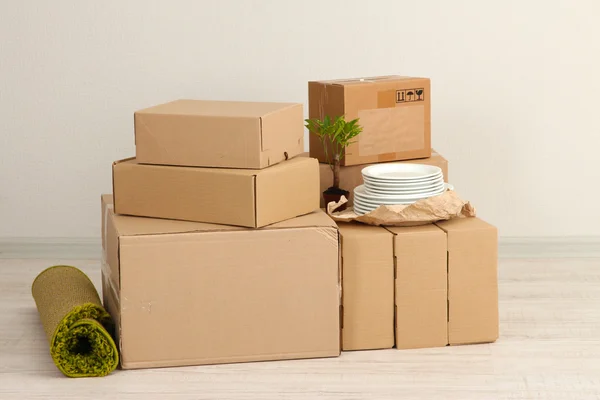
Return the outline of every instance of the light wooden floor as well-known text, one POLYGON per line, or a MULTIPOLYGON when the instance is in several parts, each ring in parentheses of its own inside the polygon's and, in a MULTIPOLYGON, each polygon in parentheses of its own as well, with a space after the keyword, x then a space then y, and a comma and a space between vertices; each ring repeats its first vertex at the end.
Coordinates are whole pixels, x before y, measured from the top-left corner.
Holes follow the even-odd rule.
MULTIPOLYGON (((495 344, 408 351, 391 350, 347 353, 336 359, 309 360, 132 371, 117 371, 107 378, 71 379, 63 377, 51 362, 46 341, 30 291, 30 285, 37 273, 47 266, 57 264, 61 260, 0 260, 0 399, 177 399, 436 399, 550 399, 571 400, 600 399, 600 259, 581 259, 537 260, 500 260, 500 299, 501 339, 495 344)), ((99 266, 97 261, 68 262, 79 266, 99 284, 99 266)))

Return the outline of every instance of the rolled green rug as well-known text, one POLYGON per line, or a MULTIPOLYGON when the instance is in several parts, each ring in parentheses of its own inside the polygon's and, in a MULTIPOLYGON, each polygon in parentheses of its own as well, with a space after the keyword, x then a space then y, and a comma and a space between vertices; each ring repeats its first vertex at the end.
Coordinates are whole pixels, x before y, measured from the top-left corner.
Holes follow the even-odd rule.
POLYGON ((38 275, 32 285, 32 292, 45 331, 50 345, 50 353, 58 369, 69 377, 87 377, 104 376, 116 369, 119 359, 117 348, 109 332, 114 332, 114 327, 111 317, 103 307, 94 285, 84 273, 75 267, 62 265, 48 268, 38 275))

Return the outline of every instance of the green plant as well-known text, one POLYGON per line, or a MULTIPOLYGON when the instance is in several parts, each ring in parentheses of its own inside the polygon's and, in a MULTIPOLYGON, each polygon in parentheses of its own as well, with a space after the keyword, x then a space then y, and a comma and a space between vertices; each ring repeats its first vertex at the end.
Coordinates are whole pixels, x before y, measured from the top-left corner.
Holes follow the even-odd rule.
POLYGON ((339 178, 340 164, 344 156, 344 149, 348 146, 353 143, 352 139, 362 132, 362 128, 358 123, 359 119, 355 119, 350 121, 345 121, 345 116, 337 116, 333 122, 329 116, 325 116, 323 120, 315 119, 305 119, 306 127, 309 131, 318 136, 322 143, 324 149, 326 160, 333 172, 333 188, 339 189, 339 178))

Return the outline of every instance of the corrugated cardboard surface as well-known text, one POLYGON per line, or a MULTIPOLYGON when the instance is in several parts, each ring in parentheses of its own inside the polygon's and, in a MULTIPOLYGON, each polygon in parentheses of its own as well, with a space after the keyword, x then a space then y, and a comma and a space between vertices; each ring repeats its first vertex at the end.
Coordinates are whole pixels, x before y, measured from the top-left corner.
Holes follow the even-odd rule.
POLYGON ((448 304, 449 314, 448 337, 450 345, 491 342, 499 337, 497 258, 497 228, 477 218, 465 218, 435 223, 447 233, 448 261, 448 304))
POLYGON ((432 224, 415 227, 388 227, 387 229, 394 234, 396 265, 395 295, 396 313, 396 345, 397 349, 440 347, 448 345, 447 304, 447 275, 446 252, 446 234, 436 226, 432 224))
MULTIPOLYGON (((354 165, 352 166, 345 166, 340 168, 340 188, 350 191, 348 205, 352 207, 354 195, 353 191, 355 187, 363 184, 362 169, 368 165, 354 165)), ((448 161, 438 153, 432 150, 432 155, 428 158, 403 161, 398 161, 401 162, 423 164, 437 166, 441 168, 443 172, 445 181, 448 182, 448 161)), ((320 187, 319 191, 321 207, 325 207, 321 193, 333 185, 333 174, 329 165, 320 163, 320 187)), ((302 154, 308 156, 308 153, 302 154)))
POLYGON ((259 169, 273 165, 303 152, 304 148, 303 108, 302 104, 189 100, 176 101, 137 111, 134 117, 135 122, 136 156, 140 163, 188 166, 222 167, 259 169))
POLYGON ((297 157, 268 168, 259 170, 161 166, 140 164, 134 158, 113 164, 113 181, 115 204, 115 211, 120 214, 255 227, 260 227, 308 213, 319 208, 318 177, 318 160, 303 157, 297 157))
POLYGON ((119 339, 123 369, 337 356, 340 351, 339 333, 340 281, 338 266, 338 232, 334 223, 321 211, 256 230, 221 225, 131 217, 116 215, 108 208, 107 248, 117 248, 117 258, 107 257, 111 264, 103 269, 104 281, 113 281, 115 297, 106 296, 109 309, 119 324, 119 339))
POLYGON ((392 348, 394 344, 394 272, 393 249, 393 235, 383 228, 354 223, 338 223, 342 245, 343 311, 342 350, 358 350, 392 348))
MULTIPOLYGON (((352 165, 430 157, 431 151, 430 79, 426 78, 415 78, 399 76, 385 76, 368 78, 328 81, 309 82, 309 117, 322 119, 327 115, 331 117, 345 115, 347 120, 360 118, 359 122, 363 127, 363 131, 356 139, 355 143, 346 148, 342 165, 352 165)), ((310 155, 326 163, 325 153, 320 141, 316 135, 310 134, 310 155)))

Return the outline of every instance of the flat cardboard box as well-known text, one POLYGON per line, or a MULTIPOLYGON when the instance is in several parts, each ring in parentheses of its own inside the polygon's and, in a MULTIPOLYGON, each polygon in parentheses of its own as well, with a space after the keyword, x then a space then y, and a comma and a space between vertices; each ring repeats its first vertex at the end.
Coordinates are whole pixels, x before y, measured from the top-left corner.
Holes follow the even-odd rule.
POLYGON ((340 285, 338 231, 334 222, 322 210, 260 229, 250 229, 231 226, 115 215, 110 204, 111 196, 106 194, 103 198, 106 223, 105 238, 105 263, 102 270, 104 303, 115 320, 122 368, 129 369, 339 356, 340 352, 340 285))
MULTIPOLYGON (((357 118, 364 131, 355 138, 355 142, 345 149, 342 165, 352 165, 431 157, 431 141, 430 80, 426 78, 419 78, 400 76, 383 76, 366 78, 309 82, 309 117, 322 119, 326 116, 333 117, 345 115, 347 121, 357 118)), ((322 162, 328 162, 320 138, 310 133, 310 155, 322 162)))
POLYGON ((498 288, 497 265, 498 233, 495 227, 478 218, 465 218, 436 223, 447 235, 448 263, 448 341, 450 345, 493 342, 499 337, 498 288))
MULTIPOLYGON (((340 187, 350 192, 348 206, 352 206, 354 197, 353 190, 358 186, 364 183, 361 171, 368 165, 355 165, 340 167, 340 187)), ((448 161, 441 155, 432 149, 431 157, 427 158, 404 161, 398 161, 401 163, 411 163, 431 165, 436 166, 441 168, 443 172, 445 182, 448 182, 448 161)), ((320 187, 319 192, 321 208, 325 207, 324 201, 321 193, 333 185, 333 174, 329 164, 320 163, 320 187)), ((303 154, 308 156, 308 152, 303 154)))
POLYGON ((135 127, 136 157, 140 163, 172 165, 261 169, 293 157, 304 151, 304 117, 302 104, 291 103, 238 102, 226 101, 179 100, 134 112, 135 127))
POLYGON ((389 231, 394 234, 394 249, 396 269, 395 282, 396 328, 396 348, 401 349, 406 349, 436 347, 442 347, 448 345, 447 292, 448 277, 447 272, 446 234, 434 224, 411 227, 387 227, 389 231))
POLYGON ((115 211, 120 214, 254 227, 260 227, 309 213, 319 208, 318 179, 319 169, 317 160, 304 157, 298 157, 260 170, 162 166, 138 163, 134 158, 113 163, 113 183, 115 211))
POLYGON ((343 313, 342 350, 359 350, 392 348, 394 344, 394 280, 393 235, 383 227, 370 226, 358 223, 338 223, 342 247, 342 293, 343 313))

